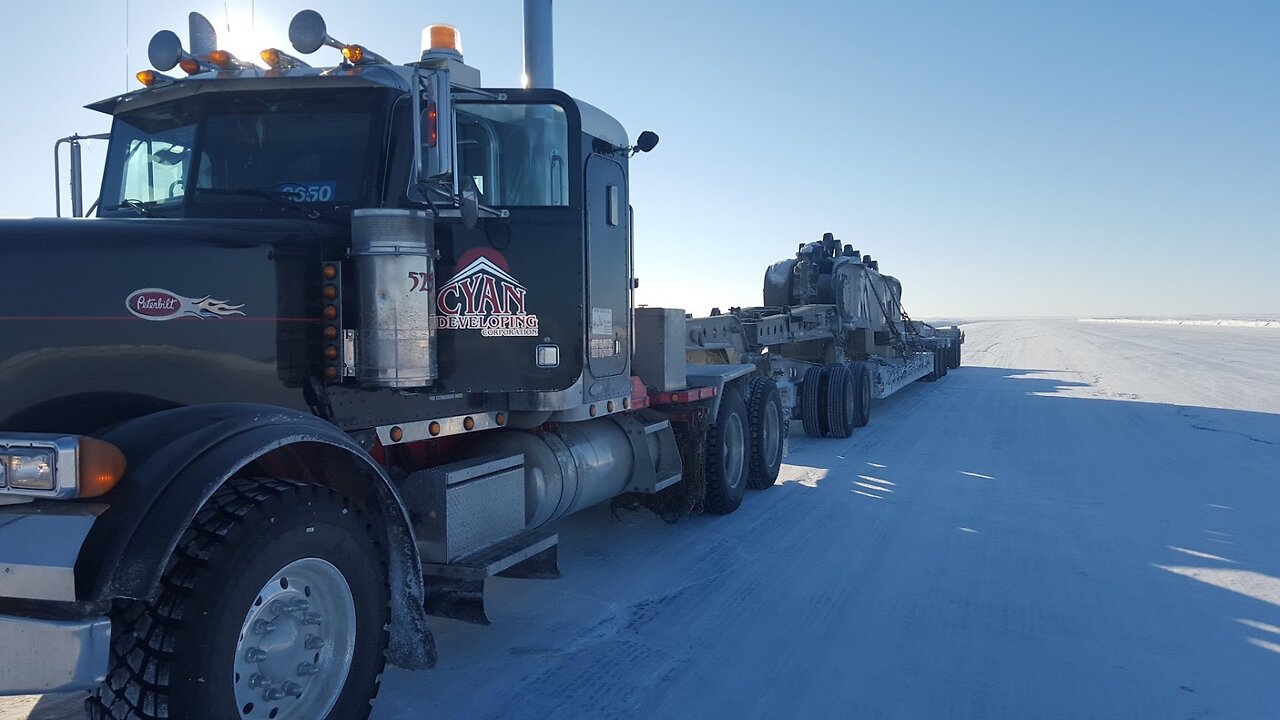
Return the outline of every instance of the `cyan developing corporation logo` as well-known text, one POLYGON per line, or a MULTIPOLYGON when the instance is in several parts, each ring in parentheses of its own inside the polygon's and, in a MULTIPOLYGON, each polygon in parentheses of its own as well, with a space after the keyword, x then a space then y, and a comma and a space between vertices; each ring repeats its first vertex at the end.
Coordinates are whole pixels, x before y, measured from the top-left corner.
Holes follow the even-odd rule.
POLYGON ((134 291, 126 298, 126 308, 135 316, 148 321, 165 321, 185 317, 204 319, 246 315, 240 310, 244 305, 229 305, 228 301, 212 299, 209 295, 199 298, 184 297, 167 290, 156 288, 146 288, 134 291))
POLYGON ((511 275, 508 263, 502 253, 490 248, 474 248, 464 253, 456 264, 460 269, 449 281, 440 287, 437 293, 437 330, 479 330, 482 336, 491 337, 516 336, 535 336, 539 334, 539 323, 537 315, 528 313, 526 306, 527 292, 525 287, 511 275))

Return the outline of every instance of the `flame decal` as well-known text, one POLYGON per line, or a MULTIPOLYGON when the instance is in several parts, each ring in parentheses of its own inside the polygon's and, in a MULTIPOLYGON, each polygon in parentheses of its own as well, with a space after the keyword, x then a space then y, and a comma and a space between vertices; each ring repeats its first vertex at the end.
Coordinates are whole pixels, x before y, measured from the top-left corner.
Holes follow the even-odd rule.
POLYGON ((210 295, 192 303, 191 309, 183 308, 184 313, 189 313, 201 319, 239 315, 244 317, 245 313, 240 310, 245 305, 229 305, 229 301, 212 299, 210 295))

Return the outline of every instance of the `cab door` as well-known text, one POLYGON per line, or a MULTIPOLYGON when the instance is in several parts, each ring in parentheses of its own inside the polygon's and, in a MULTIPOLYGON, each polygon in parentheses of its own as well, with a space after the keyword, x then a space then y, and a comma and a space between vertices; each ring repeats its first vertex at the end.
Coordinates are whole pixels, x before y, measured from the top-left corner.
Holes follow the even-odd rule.
POLYGON ((587 350, 591 374, 597 378, 615 376, 628 371, 630 342, 630 285, 627 175, 621 163, 609 156, 592 153, 586 164, 585 189, 588 287, 586 315, 587 325, 587 350))

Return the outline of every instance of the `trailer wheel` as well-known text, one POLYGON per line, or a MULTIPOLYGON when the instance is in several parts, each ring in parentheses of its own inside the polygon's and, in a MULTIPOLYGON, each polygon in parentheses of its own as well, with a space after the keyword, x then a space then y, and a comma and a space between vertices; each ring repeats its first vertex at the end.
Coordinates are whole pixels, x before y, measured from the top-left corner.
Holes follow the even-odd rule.
POLYGON ((715 422, 709 427, 707 435, 706 468, 706 508, 709 513, 724 515, 734 512, 741 504, 747 482, 747 451, 749 435, 746 409, 740 393, 727 386, 721 398, 715 422))
POLYGON ((865 363, 855 362, 848 365, 852 375, 855 394, 855 418, 853 423, 855 427, 864 427, 869 423, 872 393, 870 370, 865 363))
POLYGON ((826 368, 811 367, 806 370, 802 382, 802 400, 801 407, 802 425, 806 434, 811 437, 823 437, 826 433, 826 418, 825 395, 827 380, 826 368))
POLYGON ((924 382, 934 382, 941 378, 940 371, 941 357, 939 351, 935 349, 932 354, 933 356, 933 367, 930 373, 921 378, 924 382))
POLYGON ((855 388, 850 370, 846 365, 834 365, 827 368, 827 422, 828 434, 832 437, 849 438, 852 434, 856 417, 855 396, 855 388))
POLYGON ((182 536, 163 577, 158 601, 118 601, 113 609, 110 668, 105 682, 86 704, 94 719, 221 718, 292 720, 367 718, 385 663, 389 599, 386 564, 373 520, 333 490, 308 483, 275 480, 232 480, 216 492, 182 536))
POLYGON ((772 378, 756 377, 749 382, 747 397, 748 417, 751 437, 748 468, 748 486, 754 489, 765 489, 773 486, 780 471, 786 426, 783 419, 780 396, 776 384, 772 378))

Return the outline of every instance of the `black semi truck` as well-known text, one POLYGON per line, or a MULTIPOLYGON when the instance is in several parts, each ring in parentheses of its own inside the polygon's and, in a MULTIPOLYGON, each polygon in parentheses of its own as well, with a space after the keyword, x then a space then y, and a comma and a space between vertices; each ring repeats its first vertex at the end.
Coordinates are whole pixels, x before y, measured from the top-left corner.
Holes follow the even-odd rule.
POLYGON ((112 117, 103 182, 91 219, 0 220, 0 254, 5 266, 0 331, 0 643, 15 659, 0 665, 0 694, 86 690, 92 718, 357 718, 367 716, 385 663, 425 669, 436 661, 428 614, 483 622, 486 578, 557 576, 555 519, 621 496, 669 509, 731 513, 749 486, 769 488, 778 476, 790 417, 802 416, 810 433, 846 436, 867 418, 866 403, 920 377, 937 378, 939 357, 959 362, 959 332, 932 331, 900 314, 900 288, 826 238, 766 275, 766 305, 695 320, 678 310, 634 309, 628 160, 658 142, 651 132, 633 142, 610 115, 551 87, 550 0, 526 1, 526 88, 487 88, 464 62, 456 29, 429 25, 419 61, 394 66, 368 47, 336 41, 316 12, 299 12, 289 30, 296 53, 341 52, 339 64, 321 69, 275 47, 261 52, 262 67, 220 50, 209 22, 193 13, 189 51, 171 31, 153 37, 141 89, 89 106, 112 117), (856 305, 844 289, 863 280, 856 305))

